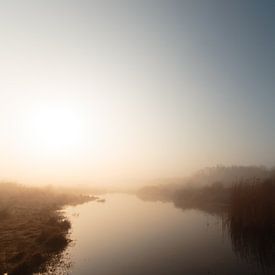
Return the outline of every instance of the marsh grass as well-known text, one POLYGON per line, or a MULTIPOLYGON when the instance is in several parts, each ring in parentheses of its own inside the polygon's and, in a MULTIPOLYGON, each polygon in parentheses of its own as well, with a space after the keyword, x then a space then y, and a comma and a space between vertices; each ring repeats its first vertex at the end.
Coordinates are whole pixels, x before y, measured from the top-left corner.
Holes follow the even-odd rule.
POLYGON ((267 179, 269 180, 259 181, 255 180, 251 182, 242 182, 233 186, 232 191, 229 212, 230 218, 234 223, 238 223, 242 228, 255 227, 270 228, 270 229, 274 227, 274 222, 273 218, 275 217, 274 213, 275 209, 275 181, 272 179, 267 179))
POLYGON ((0 220, 2 220, 2 221, 7 218, 8 218, 8 217, 10 213, 9 209, 6 207, 1 206, 3 207, 0 209, 0 220))
POLYGON ((0 183, 0 274, 7 272, 10 274, 30 274, 45 270, 46 265, 55 257, 63 251, 70 242, 68 233, 71 226, 70 222, 63 217, 61 211, 57 211, 67 204, 78 204, 93 199, 93 197, 56 192, 46 189, 32 188, 10 183, 0 183))
POLYGON ((170 188, 170 186, 162 185, 150 186, 141 188, 137 193, 138 197, 144 200, 149 200, 164 201, 172 201, 177 208, 186 209, 197 209, 216 214, 224 212, 227 208, 229 203, 230 197, 230 187, 224 187, 222 183, 216 182, 209 186, 199 187, 186 186, 177 188, 170 188))
POLYGON ((231 198, 228 211, 228 215, 225 221, 225 223, 229 231, 235 252, 240 256, 248 260, 255 260, 264 268, 274 265, 275 255, 275 179, 268 179, 266 180, 257 180, 242 182, 235 185, 232 188, 231 198))
POLYGON ((225 186, 220 182, 215 182, 210 185, 196 188, 187 186, 181 188, 173 189, 168 186, 162 185, 145 187, 139 190, 137 194, 141 199, 148 200, 154 200, 169 201, 173 202, 176 207, 183 209, 197 209, 211 214, 221 216, 223 223, 223 228, 229 233, 235 253, 241 258, 251 262, 256 262, 266 271, 270 266, 275 275, 275 262, 275 174, 268 177, 270 178, 252 178, 225 186))

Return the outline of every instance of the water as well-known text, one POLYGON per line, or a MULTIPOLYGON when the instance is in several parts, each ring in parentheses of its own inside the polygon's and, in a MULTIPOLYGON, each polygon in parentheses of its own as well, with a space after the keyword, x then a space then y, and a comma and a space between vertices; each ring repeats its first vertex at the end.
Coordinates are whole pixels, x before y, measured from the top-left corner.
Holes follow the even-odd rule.
POLYGON ((69 270, 69 274, 80 275, 145 275, 210 274, 275 274, 270 270, 265 270, 255 261, 241 258, 232 245, 231 237, 223 228, 223 224, 219 216, 211 215, 199 210, 184 210, 174 207, 173 203, 151 202, 143 201, 133 195, 121 194, 105 195, 106 203, 92 202, 81 205, 67 208, 66 212, 72 223, 71 238, 75 241, 66 251, 72 264, 69 270))

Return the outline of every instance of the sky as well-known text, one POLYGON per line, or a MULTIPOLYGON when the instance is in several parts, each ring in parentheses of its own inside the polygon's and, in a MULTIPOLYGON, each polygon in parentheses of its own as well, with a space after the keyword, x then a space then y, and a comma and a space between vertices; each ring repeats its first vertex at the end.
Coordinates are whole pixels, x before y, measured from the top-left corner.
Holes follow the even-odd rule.
POLYGON ((275 162, 275 50, 275 2, 271 0, 230 0, 163 1, 145 0, 134 1, 38 0, 0 0, 0 179, 31 183, 82 183, 170 177, 184 177, 205 166, 224 165, 260 165, 273 166, 275 162))

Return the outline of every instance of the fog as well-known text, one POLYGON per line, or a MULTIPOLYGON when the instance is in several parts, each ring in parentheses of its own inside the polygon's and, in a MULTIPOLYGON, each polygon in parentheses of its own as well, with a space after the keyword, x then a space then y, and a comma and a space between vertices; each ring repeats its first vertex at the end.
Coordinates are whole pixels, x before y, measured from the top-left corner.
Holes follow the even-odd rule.
POLYGON ((158 178, 180 178, 189 176, 203 167, 241 165, 274 165, 274 92, 274 66, 273 62, 274 28, 273 9, 267 0, 262 6, 259 2, 233 1, 229 3, 214 1, 204 1, 200 4, 189 1, 152 1, 114 2, 90 1, 15 1, 0 2, 1 59, 0 102, 0 151, 1 179, 34 184, 72 184, 99 182, 152 180, 158 178))
POLYGON ((19 275, 43 274, 100 275, 134 275, 275 274, 275 105, 275 6, 272 0, 169 0, 23 0, 0 1, 0 274, 19 275))

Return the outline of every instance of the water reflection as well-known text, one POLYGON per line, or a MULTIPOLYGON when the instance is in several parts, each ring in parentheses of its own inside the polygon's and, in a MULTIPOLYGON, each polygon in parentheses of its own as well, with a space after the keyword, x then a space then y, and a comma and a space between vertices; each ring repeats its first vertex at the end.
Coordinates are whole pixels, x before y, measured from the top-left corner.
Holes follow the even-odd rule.
POLYGON ((70 255, 72 265, 69 274, 86 275, 90 274, 101 275, 111 275, 115 274, 126 275, 147 275, 156 274, 160 275, 205 274, 272 274, 272 269, 264 271, 256 265, 254 261, 240 261, 239 256, 243 258, 249 255, 243 248, 251 245, 250 240, 240 244, 238 232, 227 223, 225 228, 231 232, 230 234, 223 234, 223 221, 220 214, 213 215, 213 209, 209 211, 189 210, 177 208, 172 203, 154 202, 145 202, 131 195, 114 194, 106 196, 106 203, 99 203, 93 202, 75 207, 68 207, 67 213, 72 222, 72 233, 71 238, 75 240, 74 245, 67 251, 70 255), (235 245, 233 239, 240 245, 235 245))
POLYGON ((261 266, 264 271, 268 271, 270 268, 274 267, 275 255, 275 239, 274 230, 270 227, 265 228, 249 227, 244 227, 241 223, 237 222, 233 219, 229 219, 226 223, 232 242, 235 253, 245 260, 250 261, 255 261, 261 266))
MULTIPOLYGON (((180 199, 174 199, 173 204, 184 211, 191 209, 199 210, 211 215, 218 216, 222 221, 224 233, 229 235, 234 252, 239 258, 250 263, 255 263, 260 267, 263 274, 275 274, 275 234, 274 229, 275 221, 272 215, 267 219, 266 219, 264 224, 257 225, 248 223, 244 217, 238 213, 230 213, 230 211, 225 205, 217 204, 212 204, 196 203, 191 205, 186 203, 180 199)), ((139 196, 139 198, 145 201, 158 201, 160 200, 151 198, 139 196)))

